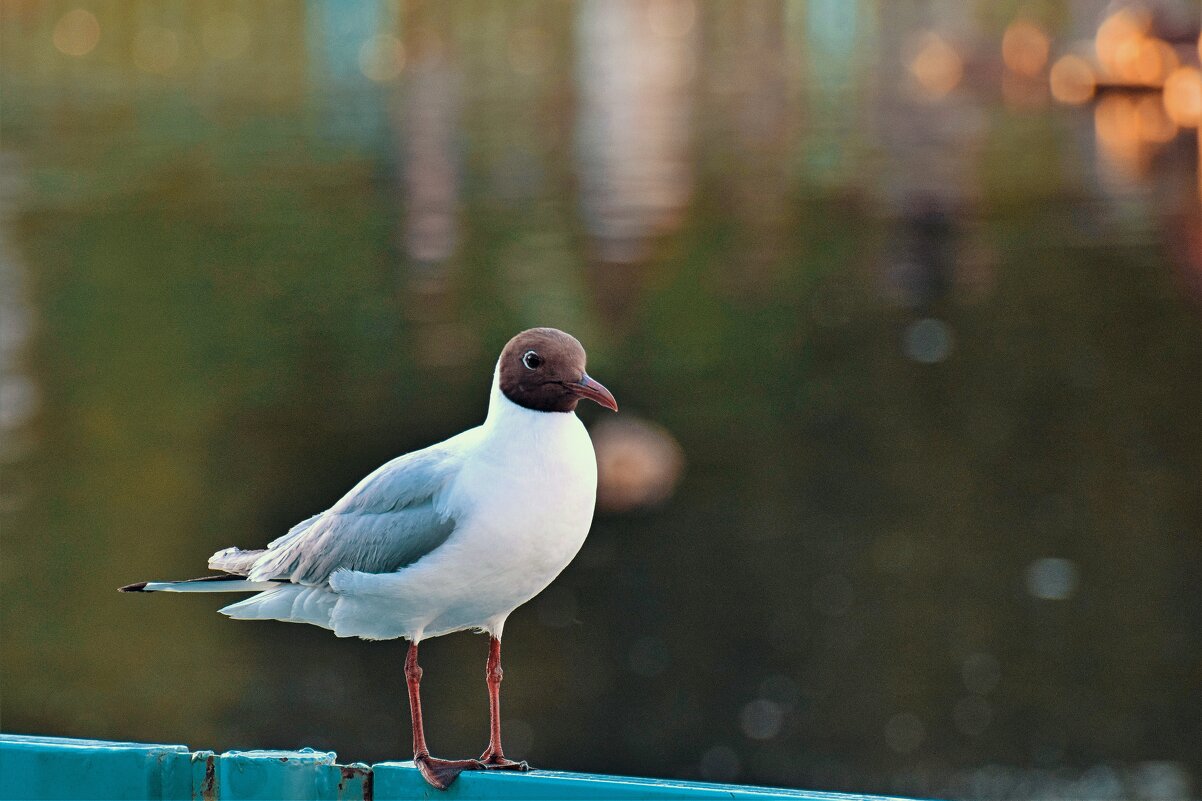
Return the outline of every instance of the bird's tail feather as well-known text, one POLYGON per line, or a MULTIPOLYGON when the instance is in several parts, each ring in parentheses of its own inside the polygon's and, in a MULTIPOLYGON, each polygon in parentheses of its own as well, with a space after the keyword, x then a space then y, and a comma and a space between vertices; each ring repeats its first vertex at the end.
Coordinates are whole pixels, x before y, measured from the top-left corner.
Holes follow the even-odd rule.
POLYGON ((340 597, 326 587, 316 587, 297 585, 286 582, 273 582, 270 590, 236 602, 219 610, 223 614, 235 619, 250 620, 261 620, 265 619, 314 624, 326 628, 333 628, 331 617, 340 597))
POLYGON ((243 576, 229 575, 218 575, 180 581, 141 582, 118 588, 122 592, 203 592, 207 593, 222 592, 256 592, 280 586, 278 581, 251 581, 243 576))
POLYGON ((245 576, 249 574, 255 563, 266 551, 262 549, 246 551, 235 547, 230 547, 216 552, 209 558, 207 567, 211 570, 220 571, 241 576, 245 576))

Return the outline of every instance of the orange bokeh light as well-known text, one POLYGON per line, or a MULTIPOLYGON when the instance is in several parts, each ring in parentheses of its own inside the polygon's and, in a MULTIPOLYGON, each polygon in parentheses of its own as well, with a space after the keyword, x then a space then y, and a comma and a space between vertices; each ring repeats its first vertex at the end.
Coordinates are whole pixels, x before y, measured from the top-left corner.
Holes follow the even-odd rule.
POLYGON ((1093 69, 1085 59, 1074 55, 1066 55, 1057 60, 1050 71, 1049 82, 1051 92, 1057 101, 1069 104, 1078 104, 1085 103, 1093 97, 1096 85, 1096 80, 1093 69))
POLYGON ((1117 78, 1121 77, 1125 70, 1129 69, 1139 55, 1139 46, 1145 38, 1150 26, 1151 18, 1145 9, 1123 8, 1111 15, 1099 26, 1095 40, 1096 55, 1105 75, 1117 78))
POLYGON ((1050 46, 1050 40, 1047 34, 1033 22, 1020 19, 1011 23, 1003 34, 1002 43, 1003 60, 1008 69, 1022 76, 1033 78, 1037 76, 1047 63, 1050 46))
POLYGON ((909 70, 925 94, 931 99, 941 99, 958 85, 962 77, 963 67, 962 59, 956 50, 935 32, 928 32, 918 40, 915 54, 909 64, 909 70))
POLYGON ((1161 86, 1165 79, 1178 65, 1179 61, 1172 47, 1158 39, 1145 39, 1140 45, 1138 55, 1134 65, 1134 75, 1136 82, 1151 86, 1161 86))
POLYGON ((1169 75, 1164 84, 1163 101, 1166 112, 1176 125, 1188 127, 1198 127, 1202 122, 1202 70, 1192 67, 1181 67, 1169 75))
POLYGON ((1166 78, 1180 63, 1174 47, 1150 34, 1151 16, 1144 8, 1123 8, 1108 17, 1099 28, 1095 40, 1095 48, 1103 79, 1127 85, 1155 87, 1161 86, 1166 78))

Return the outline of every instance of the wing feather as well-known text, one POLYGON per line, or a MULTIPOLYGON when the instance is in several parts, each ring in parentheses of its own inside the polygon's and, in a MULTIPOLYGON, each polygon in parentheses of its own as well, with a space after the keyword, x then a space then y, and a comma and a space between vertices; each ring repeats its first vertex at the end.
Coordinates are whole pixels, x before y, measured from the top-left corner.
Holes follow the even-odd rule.
POLYGON ((256 552, 227 549, 214 555, 209 564, 235 564, 252 580, 286 579, 295 583, 310 585, 324 584, 335 570, 344 569, 372 573, 393 572, 415 561, 445 542, 455 528, 455 519, 438 501, 457 473, 463 457, 462 449, 455 444, 470 431, 442 443, 398 457, 372 472, 327 511, 303 521, 269 544, 266 550, 256 552))

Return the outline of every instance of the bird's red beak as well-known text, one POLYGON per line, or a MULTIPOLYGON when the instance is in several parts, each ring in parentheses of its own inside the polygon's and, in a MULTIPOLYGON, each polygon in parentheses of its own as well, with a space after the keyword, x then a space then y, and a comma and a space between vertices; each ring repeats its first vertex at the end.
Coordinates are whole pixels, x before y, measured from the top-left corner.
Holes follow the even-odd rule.
POLYGON ((579 382, 568 385, 569 389, 580 397, 591 400, 612 411, 617 412, 619 408, 614 397, 603 385, 584 374, 579 382))

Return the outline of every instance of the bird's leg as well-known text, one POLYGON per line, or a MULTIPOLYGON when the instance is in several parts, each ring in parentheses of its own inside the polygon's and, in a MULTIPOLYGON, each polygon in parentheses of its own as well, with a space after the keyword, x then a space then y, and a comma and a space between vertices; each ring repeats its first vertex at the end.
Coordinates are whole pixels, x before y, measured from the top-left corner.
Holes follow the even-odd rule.
POLYGON ((444 760, 431 757, 425 739, 420 698, 420 682, 423 672, 417 661, 418 651, 418 643, 411 643, 405 661, 405 674, 407 682, 412 724, 414 759, 415 764, 427 782, 436 788, 445 790, 463 770, 480 769, 480 764, 474 760, 444 760))
POLYGON ((525 761, 517 762, 507 759, 504 755, 501 743, 500 708, 499 699, 500 686, 503 676, 503 672, 500 662, 500 639, 492 636, 486 668, 486 680, 489 692, 490 722, 490 740, 488 748, 480 757, 481 764, 487 769, 499 769, 528 770, 529 766, 525 761))

